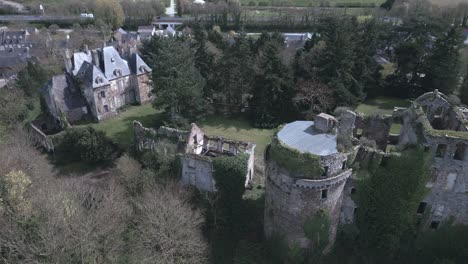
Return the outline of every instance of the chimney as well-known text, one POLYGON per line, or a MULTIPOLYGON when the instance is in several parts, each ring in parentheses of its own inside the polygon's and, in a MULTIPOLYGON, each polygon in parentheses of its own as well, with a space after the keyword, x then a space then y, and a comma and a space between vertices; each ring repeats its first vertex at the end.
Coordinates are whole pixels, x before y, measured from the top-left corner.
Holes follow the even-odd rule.
POLYGON ((85 44, 84 47, 84 53, 86 53, 89 57, 91 54, 89 48, 87 44, 85 44))
POLYGON ((65 51, 65 59, 64 57, 65 63, 65 67, 67 72, 71 73, 73 69, 72 68, 72 63, 71 59, 70 52, 67 48, 65 51))
POLYGON ((99 54, 97 50, 94 50, 90 53, 92 53, 92 62, 95 66, 99 68, 100 63, 99 62, 99 54))
POLYGON ((333 132, 337 124, 337 120, 332 116, 324 113, 321 113, 315 117, 314 124, 316 130, 323 133, 329 133, 333 132))

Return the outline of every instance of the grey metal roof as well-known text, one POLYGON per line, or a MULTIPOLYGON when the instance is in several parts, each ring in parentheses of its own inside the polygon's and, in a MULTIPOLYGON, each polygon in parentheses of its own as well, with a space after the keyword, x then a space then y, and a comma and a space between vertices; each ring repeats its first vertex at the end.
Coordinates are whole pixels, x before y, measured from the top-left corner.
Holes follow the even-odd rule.
POLYGON ((141 74, 152 71, 151 69, 143 60, 138 54, 135 53, 131 55, 130 62, 130 66, 132 74, 140 75, 141 74))
POLYGON ((306 152, 321 156, 327 156, 333 154, 338 153, 337 146, 337 136, 333 134, 320 133, 320 132, 315 130, 313 121, 295 121, 284 126, 278 134, 278 139, 284 144, 295 149, 299 150, 301 152, 306 153, 306 152))
POLYGON ((112 80, 120 77, 130 75, 130 70, 126 61, 121 58, 117 50, 113 47, 104 47, 103 50, 104 73, 108 80, 112 80))

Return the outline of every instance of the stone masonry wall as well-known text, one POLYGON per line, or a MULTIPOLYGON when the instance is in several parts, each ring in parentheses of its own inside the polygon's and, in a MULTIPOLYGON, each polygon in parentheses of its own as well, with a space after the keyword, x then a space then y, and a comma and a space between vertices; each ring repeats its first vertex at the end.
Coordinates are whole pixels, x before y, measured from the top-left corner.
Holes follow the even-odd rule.
POLYGON ((314 216, 320 210, 326 210, 330 219, 330 232, 328 250, 334 242, 339 221, 339 217, 342 200, 342 193, 347 179, 352 174, 351 170, 344 170, 332 177, 317 180, 301 179, 296 179, 290 176, 289 172, 285 169, 278 166, 274 160, 266 160, 265 168, 266 184, 264 223, 265 232, 267 236, 277 233, 284 234, 289 244, 295 244, 303 248, 313 246, 304 234, 304 225, 307 219, 314 216), (324 191, 326 192, 326 197, 322 196, 324 191))

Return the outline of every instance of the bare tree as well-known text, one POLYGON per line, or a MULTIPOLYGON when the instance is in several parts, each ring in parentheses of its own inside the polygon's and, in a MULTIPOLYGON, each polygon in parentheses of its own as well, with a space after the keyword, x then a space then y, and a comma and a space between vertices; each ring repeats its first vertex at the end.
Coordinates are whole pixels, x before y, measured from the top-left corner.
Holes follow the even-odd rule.
POLYGON ((188 263, 192 264, 208 262, 207 255, 208 247, 202 236, 201 229, 204 220, 201 212, 192 208, 188 201, 187 193, 177 185, 169 184, 170 185, 159 187, 155 187, 144 194, 141 200, 136 202, 136 212, 138 224, 136 230, 138 234, 138 238, 135 242, 135 250, 133 257, 136 262, 143 263, 171 264, 172 263, 188 263))
POLYGON ((297 83, 297 95, 295 99, 294 99, 299 108, 307 119, 312 119, 316 115, 322 112, 327 112, 332 110, 336 105, 334 98, 333 91, 325 84, 319 81, 313 79, 309 80, 300 79, 297 83))

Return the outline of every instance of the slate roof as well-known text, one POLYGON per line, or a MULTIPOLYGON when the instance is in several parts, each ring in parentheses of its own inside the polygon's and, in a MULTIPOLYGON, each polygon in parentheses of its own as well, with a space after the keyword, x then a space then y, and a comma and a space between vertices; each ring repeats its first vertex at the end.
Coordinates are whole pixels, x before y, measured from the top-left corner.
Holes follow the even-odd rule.
POLYGON ((91 55, 89 55, 83 52, 78 52, 73 54, 73 74, 76 75, 80 69, 82 65, 85 61, 91 63, 92 59, 91 55))
POLYGON ((152 70, 143 60, 139 55, 135 53, 134 55, 133 53, 130 59, 130 67, 132 74, 140 75, 147 72, 151 72, 152 70))
POLYGON ((103 60, 104 73, 108 80, 112 80, 121 77, 130 75, 130 70, 126 61, 121 58, 117 50, 113 47, 105 47, 102 52, 103 60))
POLYGON ((77 76, 83 83, 86 87, 98 88, 110 84, 106 77, 102 72, 100 69, 99 69, 93 64, 87 61, 84 61, 80 69, 77 74, 77 76))
POLYGON ((60 112, 67 112, 77 108, 81 108, 86 106, 86 102, 79 89, 75 88, 69 77, 67 74, 62 74, 53 76, 52 78, 46 85, 42 92, 49 108, 51 114, 58 120, 60 120, 60 112))
POLYGON ((278 133, 278 138, 282 143, 299 151, 305 153, 310 153, 321 156, 327 156, 333 154, 338 153, 337 146, 337 136, 333 134, 322 133, 318 131, 314 128, 314 121, 295 121, 284 126, 278 133))

